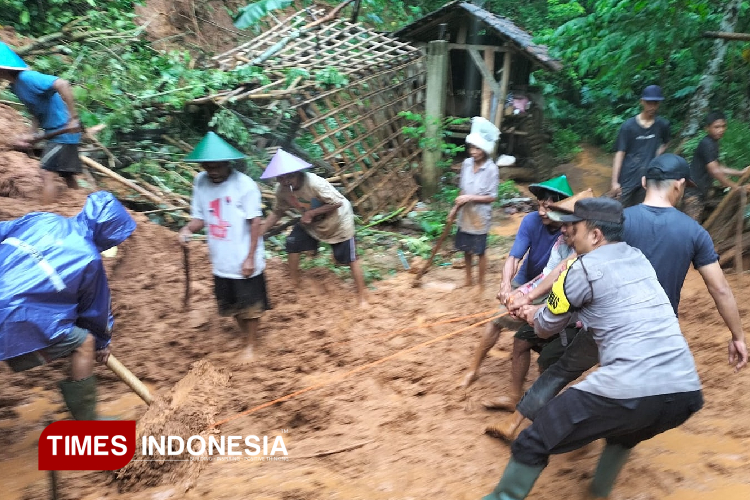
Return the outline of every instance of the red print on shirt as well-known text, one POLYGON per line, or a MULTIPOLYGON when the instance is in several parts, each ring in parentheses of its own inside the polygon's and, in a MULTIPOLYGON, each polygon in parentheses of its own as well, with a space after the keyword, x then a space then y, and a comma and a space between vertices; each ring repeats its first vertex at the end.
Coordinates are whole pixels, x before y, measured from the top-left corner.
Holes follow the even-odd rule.
MULTIPOLYGON (((219 239, 227 239, 229 223, 221 218, 221 198, 217 198, 209 203, 209 212, 211 216, 209 223, 209 232, 210 236, 219 239)), ((228 203, 229 197, 226 197, 228 203)))

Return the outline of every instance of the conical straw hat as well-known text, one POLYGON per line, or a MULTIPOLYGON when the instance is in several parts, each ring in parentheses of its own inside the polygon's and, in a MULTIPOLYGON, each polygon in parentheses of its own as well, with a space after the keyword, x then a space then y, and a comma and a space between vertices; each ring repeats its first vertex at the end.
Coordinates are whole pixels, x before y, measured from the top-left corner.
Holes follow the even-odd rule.
POLYGON ((565 175, 559 176, 540 183, 530 184, 529 189, 535 196, 539 197, 542 193, 545 190, 560 194, 566 197, 573 196, 573 191, 569 184, 565 175))
POLYGON ((313 167, 312 165, 297 157, 279 148, 264 172, 261 176, 261 179, 267 179, 313 167))
POLYGON ((227 161, 240 159, 244 159, 245 155, 233 147, 214 132, 208 132, 195 148, 185 157, 184 161, 197 163, 227 161))
POLYGON ((0 69, 21 70, 27 70, 29 68, 24 62, 9 46, 4 43, 0 42, 0 69))

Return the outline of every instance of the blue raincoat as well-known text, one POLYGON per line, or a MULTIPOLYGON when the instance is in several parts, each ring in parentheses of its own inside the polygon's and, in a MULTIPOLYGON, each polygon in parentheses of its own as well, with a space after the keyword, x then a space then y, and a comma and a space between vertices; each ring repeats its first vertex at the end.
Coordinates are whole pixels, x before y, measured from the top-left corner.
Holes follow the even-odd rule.
POLYGON ((110 292, 100 253, 123 242, 136 229, 136 223, 116 198, 109 192, 101 191, 89 195, 82 211, 76 216, 68 218, 52 213, 34 212, 12 221, 0 222, 0 360, 4 360, 48 347, 63 340, 75 326, 89 330, 95 337, 97 351, 110 343, 113 322, 110 292))

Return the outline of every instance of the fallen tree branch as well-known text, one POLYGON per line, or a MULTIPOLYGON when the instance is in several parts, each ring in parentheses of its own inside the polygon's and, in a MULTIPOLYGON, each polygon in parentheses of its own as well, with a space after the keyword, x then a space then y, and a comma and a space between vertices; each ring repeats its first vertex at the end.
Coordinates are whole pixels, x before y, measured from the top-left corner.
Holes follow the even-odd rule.
POLYGON ((717 38, 729 40, 742 41, 750 41, 750 33, 721 32, 706 31, 701 35, 705 38, 717 38))
MULTIPOLYGON (((150 192, 144 188, 125 178, 108 168, 88 157, 79 154, 79 156, 82 162, 88 166, 114 179, 140 194, 158 205, 170 205, 163 199, 150 192)), ((176 210, 180 209, 177 207, 171 207, 172 209, 176 210)))

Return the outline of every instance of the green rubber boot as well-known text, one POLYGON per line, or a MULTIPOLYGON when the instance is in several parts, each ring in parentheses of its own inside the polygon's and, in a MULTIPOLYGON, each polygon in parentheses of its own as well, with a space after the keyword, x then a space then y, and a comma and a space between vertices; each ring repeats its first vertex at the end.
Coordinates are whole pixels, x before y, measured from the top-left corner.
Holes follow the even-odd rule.
POLYGON ((590 495, 594 498, 608 498, 611 492, 617 477, 622 468, 627 461, 632 450, 616 444, 607 444, 604 449, 600 457, 595 474, 589 489, 590 495))
POLYGON ((516 461, 511 457, 509 462, 500 481, 491 494, 484 497, 482 500, 521 500, 526 498, 545 466, 529 466, 516 461))
POLYGON ((70 412, 75 420, 98 420, 98 416, 96 410, 97 395, 96 390, 96 379, 94 375, 78 381, 67 381, 59 382, 59 386, 66 404, 70 412))

